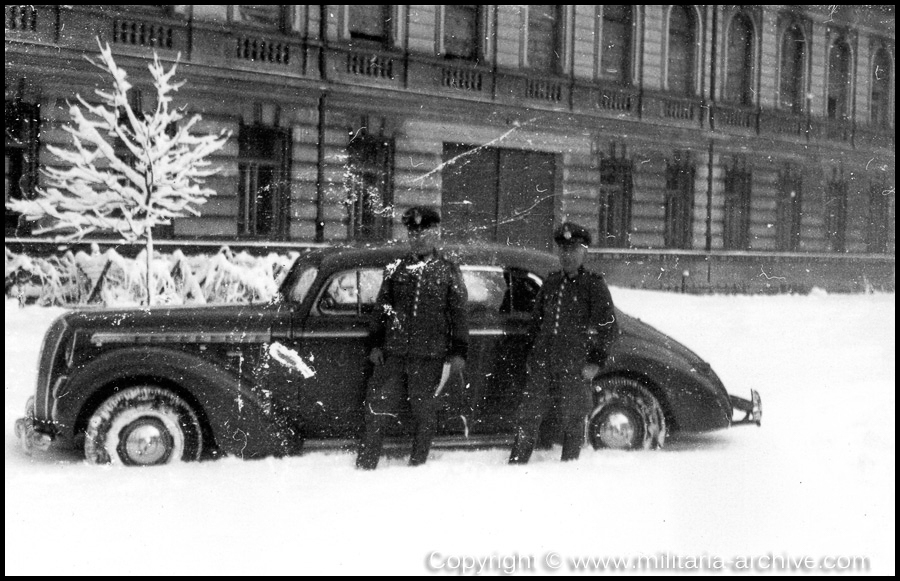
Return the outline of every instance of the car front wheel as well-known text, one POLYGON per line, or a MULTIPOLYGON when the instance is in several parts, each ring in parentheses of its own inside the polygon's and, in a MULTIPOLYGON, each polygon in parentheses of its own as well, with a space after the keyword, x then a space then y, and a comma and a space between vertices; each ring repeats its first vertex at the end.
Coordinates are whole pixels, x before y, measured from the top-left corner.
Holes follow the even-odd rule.
POLYGON ((142 466, 167 464, 179 461, 193 461, 199 459, 202 449, 202 430, 197 416, 191 406, 173 392, 156 386, 143 386, 124 389, 104 401, 95 411, 88 422, 84 446, 86 459, 91 463, 142 466))
POLYGON ((597 392, 596 405, 590 416, 589 429, 589 437, 594 449, 606 448, 628 450, 643 449, 654 449, 663 447, 666 435, 665 419, 659 402, 644 385, 635 380, 623 378, 604 378, 594 384, 597 392))

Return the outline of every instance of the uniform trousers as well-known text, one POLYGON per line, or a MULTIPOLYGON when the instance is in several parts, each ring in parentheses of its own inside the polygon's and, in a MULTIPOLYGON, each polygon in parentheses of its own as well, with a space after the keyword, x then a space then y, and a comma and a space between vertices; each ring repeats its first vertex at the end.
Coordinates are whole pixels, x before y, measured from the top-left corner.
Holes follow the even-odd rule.
MULTIPOLYGON (((529 362, 529 371, 523 398, 517 411, 516 436, 509 460, 510 464, 523 464, 528 462, 539 437, 542 421, 546 418, 558 425, 557 429, 562 438, 562 461, 577 460, 584 442, 585 419, 590 410, 591 400, 591 382, 582 377, 583 362, 563 361, 539 358, 529 362)), ((542 438, 546 444, 546 434, 541 434, 542 438)))
POLYGON ((414 426, 414 439, 409 465, 419 465, 426 462, 436 429, 437 400, 434 395, 442 373, 443 361, 439 359, 397 356, 388 354, 382 365, 376 365, 369 383, 365 405, 365 431, 356 462, 357 467, 365 469, 376 469, 381 454, 385 430, 398 419, 404 399, 409 400, 414 426))

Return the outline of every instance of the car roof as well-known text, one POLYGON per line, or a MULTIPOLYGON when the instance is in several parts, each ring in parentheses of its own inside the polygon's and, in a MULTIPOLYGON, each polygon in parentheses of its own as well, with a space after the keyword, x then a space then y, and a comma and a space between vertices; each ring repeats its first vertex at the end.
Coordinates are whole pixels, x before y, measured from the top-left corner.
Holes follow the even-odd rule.
MULTIPOLYGON (((471 244, 441 244, 439 249, 444 255, 462 265, 492 265, 514 267, 531 271, 543 277, 553 270, 559 268, 557 257, 542 251, 499 244, 481 243, 471 244)), ((344 248, 338 247, 319 250, 307 256, 308 260, 318 262, 321 269, 331 271, 364 266, 382 266, 409 253, 409 247, 404 241, 393 244, 360 248, 344 248)))

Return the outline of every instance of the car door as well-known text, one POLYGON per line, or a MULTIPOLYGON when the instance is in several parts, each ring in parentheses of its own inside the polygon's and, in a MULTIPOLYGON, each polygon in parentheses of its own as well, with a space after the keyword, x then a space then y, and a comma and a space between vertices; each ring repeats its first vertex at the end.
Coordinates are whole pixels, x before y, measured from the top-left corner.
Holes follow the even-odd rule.
POLYGON ((296 323, 289 347, 308 364, 310 373, 298 384, 297 401, 305 438, 356 438, 360 433, 364 421, 363 406, 366 383, 371 371, 365 348, 371 309, 381 283, 382 271, 381 267, 352 267, 332 273, 312 299, 308 314, 296 323))
MULTIPOLYGON (((525 379, 525 334, 535 296, 540 285, 540 279, 522 270, 469 263, 461 267, 468 294, 470 337, 469 357, 464 375, 449 378, 438 400, 438 436, 511 433, 514 421, 513 413, 525 379)), ((297 326, 286 346, 309 366, 312 375, 297 380, 295 371, 278 365, 273 372, 290 373, 297 390, 297 405, 305 436, 309 438, 358 437, 363 427, 366 385, 372 373, 366 350, 368 328, 383 275, 381 267, 358 267, 335 272, 327 279, 311 302, 309 313, 297 326)), ((408 409, 402 409, 397 422, 388 427, 388 435, 411 434, 411 423, 408 409)))
POLYGON ((501 266, 467 265, 462 268, 469 295, 470 329, 470 352, 466 375, 469 381, 466 391, 465 407, 471 434, 480 436, 505 435, 512 433, 515 422, 515 413, 526 378, 525 365, 527 353, 526 335, 535 299, 542 280, 535 275, 522 269, 501 266))
MULTIPOLYGON (((309 313, 294 332, 291 348, 308 363, 313 373, 298 384, 298 404, 305 436, 309 438, 354 438, 362 434, 366 388, 372 372, 366 348, 369 326, 383 278, 383 268, 374 266, 349 268, 333 273, 324 283, 311 305, 309 313)), ((465 422, 461 419, 462 397, 462 377, 450 377, 441 393, 438 417, 438 435, 447 435, 465 432, 465 422)), ((387 426, 387 436, 406 435, 412 433, 412 423, 408 406, 403 406, 395 422, 387 426)))

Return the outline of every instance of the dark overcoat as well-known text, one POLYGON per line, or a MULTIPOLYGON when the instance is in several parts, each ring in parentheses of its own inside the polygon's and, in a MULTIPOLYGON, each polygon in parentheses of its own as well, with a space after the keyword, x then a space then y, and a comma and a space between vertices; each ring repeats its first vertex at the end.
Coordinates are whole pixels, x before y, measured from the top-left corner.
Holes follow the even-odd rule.
POLYGON ((381 348, 387 355, 446 360, 455 356, 466 357, 468 346, 467 292, 459 266, 438 252, 422 258, 410 254, 386 267, 382 284, 376 303, 376 310, 369 333, 369 348, 381 348))
POLYGON ((582 267, 572 279, 560 271, 550 273, 537 298, 528 335, 531 348, 528 362, 529 376, 526 391, 535 393, 526 394, 526 405, 530 395, 535 403, 551 401, 558 403, 563 416, 584 415, 590 413, 592 402, 590 381, 582 378, 581 373, 585 364, 592 363, 602 366, 606 359, 610 345, 619 332, 611 295, 601 274, 591 272, 582 267))

